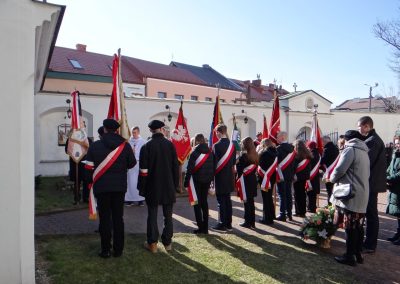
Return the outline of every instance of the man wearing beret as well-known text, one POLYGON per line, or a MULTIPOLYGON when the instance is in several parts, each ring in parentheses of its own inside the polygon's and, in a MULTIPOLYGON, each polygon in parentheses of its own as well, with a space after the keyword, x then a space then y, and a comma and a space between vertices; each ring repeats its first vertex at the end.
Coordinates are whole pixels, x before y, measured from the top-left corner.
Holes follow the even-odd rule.
POLYGON ((166 250, 169 251, 173 248, 171 245, 173 233, 172 213, 173 205, 176 200, 175 193, 179 183, 179 171, 177 155, 174 145, 169 140, 164 137, 163 132, 164 122, 157 120, 153 120, 148 125, 152 134, 151 139, 142 146, 140 153, 138 188, 139 194, 145 198, 148 209, 147 228, 147 239, 144 247, 154 254, 158 250, 157 246, 159 235, 157 223, 157 216, 158 206, 162 204, 164 219, 164 228, 161 236, 161 240, 166 250))
POLYGON ((133 168, 137 163, 131 147, 116 131, 120 127, 119 123, 113 119, 105 119, 103 122, 104 133, 101 138, 90 146, 87 155, 87 160, 86 169, 88 169, 88 177, 93 186, 93 192, 97 200, 97 204, 99 213, 99 228, 101 239, 101 251, 98 255, 103 258, 109 258, 111 255, 111 237, 113 240, 113 256, 118 257, 122 255, 124 246, 124 224, 123 217, 124 199, 127 188, 127 173, 128 169, 133 168))

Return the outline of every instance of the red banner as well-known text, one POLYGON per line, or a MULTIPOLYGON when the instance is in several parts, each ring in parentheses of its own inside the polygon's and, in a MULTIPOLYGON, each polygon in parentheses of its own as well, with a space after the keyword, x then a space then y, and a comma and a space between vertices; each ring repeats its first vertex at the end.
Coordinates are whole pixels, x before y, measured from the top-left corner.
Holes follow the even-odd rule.
POLYGON ((279 99, 275 91, 274 96, 274 101, 271 118, 270 125, 270 130, 269 137, 276 145, 277 143, 277 139, 276 141, 277 135, 280 131, 280 114, 279 103, 279 99))
POLYGON ((175 128, 172 132, 171 136, 171 140, 174 145, 176 149, 178 159, 181 164, 183 164, 190 152, 191 151, 190 138, 187 127, 186 122, 184 118, 182 106, 182 101, 181 104, 179 111, 178 117, 175 128))

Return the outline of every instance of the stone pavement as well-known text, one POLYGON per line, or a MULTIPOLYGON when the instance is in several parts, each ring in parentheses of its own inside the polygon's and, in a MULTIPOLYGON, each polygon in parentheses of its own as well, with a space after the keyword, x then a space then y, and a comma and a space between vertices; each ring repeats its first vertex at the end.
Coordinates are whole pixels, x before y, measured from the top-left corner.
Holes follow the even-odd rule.
MULTIPOLYGON (((380 227, 378 248, 375 254, 365 255, 365 263, 354 268, 354 273, 362 276, 366 283, 400 283, 400 247, 393 245, 385 239, 394 234, 397 227, 397 220, 394 218, 385 214, 386 202, 386 194, 380 194, 378 203, 380 220, 380 227)), ((88 210, 78 210, 66 212, 58 213, 35 217, 35 235, 51 235, 94 234, 98 226, 98 222, 88 220, 88 210)), ((298 237, 299 226, 302 224, 302 218, 296 218, 291 222, 277 222, 272 226, 268 226, 260 224, 256 224, 257 230, 251 230, 240 227, 238 224, 243 221, 243 205, 239 202, 237 197, 232 196, 233 210, 233 234, 272 234, 280 236, 298 237)), ((174 232, 190 233, 197 226, 192 222, 195 220, 194 215, 193 208, 189 205, 187 197, 179 197, 174 207, 174 232)), ((146 230, 147 207, 131 206, 133 207, 125 207, 124 215, 125 227, 126 233, 139 233, 144 234, 146 230)), ((332 248, 326 251, 334 255, 343 253, 345 248, 344 241, 345 236, 343 230, 339 230, 332 240, 332 248)), ((209 195, 210 220, 209 223, 210 228, 216 223, 218 218, 216 198, 209 195)), ((256 198, 256 218, 261 218, 262 202, 260 195, 256 198)), ((326 205, 326 196, 323 192, 320 197, 320 206, 326 205)), ((163 220, 161 207, 159 207, 159 226, 161 230, 163 220)), ((218 233, 210 231, 211 234, 220 234, 218 233)))

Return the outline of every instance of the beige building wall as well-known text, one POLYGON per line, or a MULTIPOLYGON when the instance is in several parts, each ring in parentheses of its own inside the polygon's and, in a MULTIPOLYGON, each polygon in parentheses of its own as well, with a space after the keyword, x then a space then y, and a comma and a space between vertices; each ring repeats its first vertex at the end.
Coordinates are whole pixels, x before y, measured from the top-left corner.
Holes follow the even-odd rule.
POLYGON ((43 90, 62 93, 69 92, 73 92, 75 89, 80 91, 81 93, 96 94, 111 94, 112 88, 112 83, 90 82, 87 81, 69 80, 62 79, 46 78, 43 88, 43 90))
POLYGON ((32 143, 34 135, 34 89, 40 87, 56 25, 60 15, 61 7, 27 0, 2 0, 0 4, 0 43, 0 59, 3 65, 8 68, 1 68, 2 88, 2 101, 0 105, 0 121, 9 123, 8 127, 3 127, 6 138, 0 140, 0 147, 3 151, 0 161, 0 176, 1 184, 0 215, 1 240, 0 245, 0 283, 12 284, 17 283, 35 283, 34 240, 34 143, 32 143))

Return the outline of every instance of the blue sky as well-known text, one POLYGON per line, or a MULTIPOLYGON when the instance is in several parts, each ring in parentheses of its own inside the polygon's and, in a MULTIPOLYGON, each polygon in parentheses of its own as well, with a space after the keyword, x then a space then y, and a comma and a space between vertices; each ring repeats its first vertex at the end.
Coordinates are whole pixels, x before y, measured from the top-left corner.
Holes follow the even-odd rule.
POLYGON ((373 91, 374 95, 391 95, 390 88, 399 91, 399 79, 388 67, 392 49, 375 37, 372 31, 373 25, 379 20, 391 20, 400 17, 400 1, 394 0, 377 1, 369 0, 325 0, 270 0, 266 1, 210 0, 195 1, 173 0, 120 1, 92 0, 53 0, 54 3, 67 5, 66 11, 57 41, 58 46, 74 48, 76 43, 86 44, 88 51, 113 55, 118 48, 122 48, 122 54, 146 60, 167 64, 172 60, 194 65, 208 64, 227 77, 244 80, 256 79, 256 75, 260 73, 263 83, 271 83, 274 79, 289 91, 293 91, 293 83, 296 82, 298 90, 312 89, 332 101, 336 105, 347 99, 355 97, 368 97, 369 87, 363 84, 374 85, 376 81, 380 85, 373 91))

